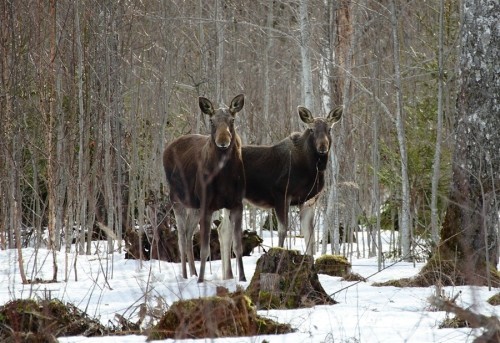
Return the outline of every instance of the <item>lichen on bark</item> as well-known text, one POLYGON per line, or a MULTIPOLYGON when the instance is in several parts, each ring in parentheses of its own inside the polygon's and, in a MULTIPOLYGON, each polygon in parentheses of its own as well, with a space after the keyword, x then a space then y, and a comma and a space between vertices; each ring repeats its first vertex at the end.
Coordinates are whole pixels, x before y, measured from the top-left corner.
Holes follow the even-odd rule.
POLYGON ((496 267, 498 260, 498 244, 496 230, 498 224, 497 203, 500 193, 500 105, 500 85, 498 57, 500 53, 500 6, 498 1, 492 0, 473 1, 465 0, 462 32, 461 36, 460 85, 457 100, 457 118, 455 124, 455 148, 452 165, 453 176, 448 206, 441 233, 441 243, 435 251, 441 261, 453 261, 462 278, 451 280, 452 283, 481 284, 497 283, 496 267))

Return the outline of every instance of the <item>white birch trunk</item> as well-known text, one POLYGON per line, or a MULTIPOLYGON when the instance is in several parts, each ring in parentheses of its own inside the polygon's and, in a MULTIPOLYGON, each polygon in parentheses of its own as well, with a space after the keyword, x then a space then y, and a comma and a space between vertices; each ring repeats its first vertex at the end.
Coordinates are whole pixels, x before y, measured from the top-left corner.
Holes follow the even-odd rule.
POLYGON ((372 148, 373 182, 372 196, 372 200, 376 217, 376 225, 375 230, 377 234, 377 240, 378 250, 377 256, 378 266, 378 270, 382 270, 382 252, 381 229, 381 219, 380 210, 381 206, 380 201, 380 188, 379 183, 380 161, 380 154, 378 144, 379 129, 378 126, 378 115, 376 110, 372 116, 373 139, 372 140, 373 143, 372 148))
MULTIPOLYGON (((321 251, 322 255, 327 253, 327 248, 328 238, 330 237, 332 246, 332 250, 340 249, 340 246, 334 246, 334 236, 339 237, 338 227, 339 223, 338 216, 339 215, 338 206, 337 178, 338 168, 335 161, 337 155, 332 150, 330 158, 331 158, 330 169, 326 175, 333 175, 326 183, 325 188, 327 188, 327 197, 324 221, 321 240, 322 242, 321 251)), ((335 51, 332 49, 333 33, 333 29, 334 23, 332 5, 330 2, 324 1, 324 5, 327 10, 325 17, 328 22, 329 31, 327 36, 322 40, 322 45, 320 71, 320 82, 321 108, 324 113, 328 113, 332 107, 331 94, 332 96, 332 89, 330 79, 333 74, 333 64, 335 51)), ((320 201, 316 203, 320 206, 320 201)))
POLYGON ((404 259, 410 258, 411 239, 410 224, 409 215, 410 217, 410 194, 407 167, 408 169, 403 112, 401 75, 400 68, 398 21, 394 0, 391 0, 391 15, 392 35, 394 47, 394 67, 395 77, 396 99, 396 124, 397 134, 401 159, 401 177, 402 183, 401 198, 401 224, 400 228, 402 255, 404 259))
POLYGON ((223 73, 224 51, 224 24, 222 21, 222 11, 221 0, 216 0, 216 5, 215 22, 217 42, 216 67, 215 73, 216 77, 216 97, 218 105, 220 106, 224 105, 223 101, 224 97, 223 84, 223 73))
POLYGON ((310 25, 308 17, 308 0, 300 0, 300 48, 301 56, 302 78, 302 98, 304 102, 304 106, 313 111, 315 110, 314 107, 312 81, 312 76, 310 56, 309 46, 310 36, 310 25))

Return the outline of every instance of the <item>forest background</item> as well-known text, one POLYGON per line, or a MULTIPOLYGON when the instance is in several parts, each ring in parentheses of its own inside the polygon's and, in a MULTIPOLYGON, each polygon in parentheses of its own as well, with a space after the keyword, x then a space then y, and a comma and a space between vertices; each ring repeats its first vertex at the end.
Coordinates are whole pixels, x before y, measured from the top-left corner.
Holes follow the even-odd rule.
MULTIPOLYGON (((296 106, 305 105, 317 116, 325 116, 334 105, 344 105, 343 121, 332 130, 334 138, 326 188, 317 208, 336 243, 340 226, 352 231, 361 223, 374 231, 370 254, 378 255, 375 233, 382 229, 398 229, 401 238, 390 253, 407 259, 418 258, 413 249, 437 244, 450 182, 459 48, 460 4, 458 0, 409 1, 233 1, 229 0, 107 1, 53 1, 4 1, 0 7, 0 122, 0 248, 22 248, 28 235, 35 245, 57 250, 70 247, 75 232, 82 229, 89 237, 96 223, 103 224, 120 247, 125 229, 133 227, 157 226, 168 211, 167 190, 161 159, 164 144, 185 133, 208 133, 207 120, 198 108, 197 96, 206 96, 217 104, 227 103, 236 94, 245 93, 245 107, 236 120, 243 144, 272 144, 301 128, 296 106)), ((85 243, 85 235, 78 235, 79 253, 90 253, 90 245, 85 243)), ((250 226, 262 212, 250 207, 250 226)), ((340 253, 340 244, 334 243, 331 252, 340 253)), ((326 238, 318 248, 326 253, 326 238)))

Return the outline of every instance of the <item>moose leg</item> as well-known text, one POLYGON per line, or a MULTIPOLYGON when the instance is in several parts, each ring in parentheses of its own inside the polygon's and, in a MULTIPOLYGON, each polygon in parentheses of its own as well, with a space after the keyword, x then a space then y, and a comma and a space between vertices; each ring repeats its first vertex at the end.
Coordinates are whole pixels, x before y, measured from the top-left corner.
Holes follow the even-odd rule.
POLYGON ((173 209, 176 220, 178 231, 178 239, 180 258, 181 262, 182 276, 183 278, 187 279, 186 258, 187 243, 186 234, 186 210, 183 205, 177 202, 174 202, 173 209))
POLYGON ((229 216, 230 215, 228 210, 224 209, 222 221, 218 228, 220 247, 222 267, 223 271, 223 279, 232 279, 233 275, 231 265, 231 245, 233 237, 232 226, 231 228, 229 216))
POLYGON ((206 211, 202 211, 200 222, 200 271, 198 280, 198 284, 204 281, 205 268, 208 257, 210 252, 209 247, 210 231, 210 227, 212 216, 212 212, 206 211))
POLYGON ((283 199, 280 201, 278 201, 278 204, 275 209, 278 221, 278 246, 283 248, 288 228, 288 221, 289 203, 287 199, 283 199))
POLYGON ((315 247, 313 219, 314 219, 314 215, 315 203, 306 203, 300 205, 300 221, 302 233, 304 234, 306 248, 305 250, 307 255, 314 255, 315 247))
POLYGON ((185 226, 186 238, 186 247, 187 261, 189 265, 190 272, 190 276, 197 275, 194 259, 193 244, 193 236, 196 228, 200 220, 200 214, 198 209, 187 209, 186 212, 185 226))
POLYGON ((243 264, 242 257, 243 253, 242 238, 242 220, 243 206, 242 205, 230 210, 230 219, 231 223, 234 228, 233 243, 234 250, 238 266, 239 277, 239 281, 246 281, 243 264))

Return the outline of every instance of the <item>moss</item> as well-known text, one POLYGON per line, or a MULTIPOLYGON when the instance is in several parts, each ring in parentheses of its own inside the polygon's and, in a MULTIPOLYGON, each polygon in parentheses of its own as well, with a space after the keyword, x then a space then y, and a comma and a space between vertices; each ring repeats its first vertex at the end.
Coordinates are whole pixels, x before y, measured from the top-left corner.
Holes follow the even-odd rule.
POLYGON ((366 282, 366 278, 365 278, 359 274, 350 272, 348 273, 342 277, 342 280, 347 281, 353 282, 356 281, 361 281, 366 282))
POLYGON ((315 267, 318 273, 325 274, 332 276, 344 276, 351 272, 351 265, 345 257, 340 255, 324 255, 315 260, 315 267))
MULTIPOLYGON (((219 292, 223 296, 217 296, 174 302, 158 323, 148 334, 148 340, 172 338, 174 339, 193 338, 206 338, 227 337, 250 336, 258 334, 272 334, 281 330, 275 329, 282 324, 277 324, 271 321, 267 321, 257 316, 254 305, 251 301, 244 293, 242 289, 237 289, 235 293, 219 292)), ((288 326, 288 333, 293 330, 288 326)))
POLYGON ((500 286, 500 271, 496 269, 496 268, 493 264, 490 268, 490 275, 492 284, 496 287, 500 286))
POLYGON ((456 317, 450 318, 446 318, 439 326, 440 329, 447 328, 457 329, 458 328, 465 328, 469 327, 469 326, 468 322, 455 316, 456 317))
POLYGON ((257 316, 256 320, 257 330, 257 335, 281 334, 287 334, 296 330, 291 329, 290 324, 285 324, 277 323, 267 318, 257 316))
POLYGON ((288 309, 294 309, 299 307, 299 302, 296 296, 293 296, 287 295, 285 304, 285 308, 288 309))
POLYGON ((65 304, 58 300, 45 300, 37 301, 30 299, 25 300, 13 300, 0 307, 0 316, 2 325, 0 325, 0 341, 12 339, 15 341, 32 341, 49 342, 56 341, 54 335, 61 336, 73 336, 78 335, 95 336, 110 332, 110 330, 106 330, 96 319, 91 319, 74 305, 69 304, 65 304))
POLYGON ((497 293, 488 299, 487 302, 491 305, 496 306, 500 305, 500 293, 497 293))
POLYGON ((261 256, 257 262, 256 270, 248 287, 245 293, 249 296, 259 309, 274 309, 278 308, 289 309, 305 307, 309 307, 320 304, 336 304, 324 291, 318 279, 314 266, 314 260, 312 256, 300 254, 298 250, 289 250, 281 248, 272 248, 265 255, 261 256))
POLYGON ((377 283, 373 283, 372 286, 379 287, 383 287, 390 286, 403 288, 404 287, 411 287, 413 284, 413 280, 410 278, 403 278, 401 279, 391 280, 384 282, 377 283))
POLYGON ((258 301, 261 305, 261 308, 272 309, 279 309, 281 306, 281 298, 277 295, 269 291, 260 290, 259 293, 258 297, 258 301))
POLYGON ((316 263, 332 264, 341 263, 345 264, 349 264, 347 258, 341 255, 334 255, 326 254, 321 256, 316 259, 316 263))

